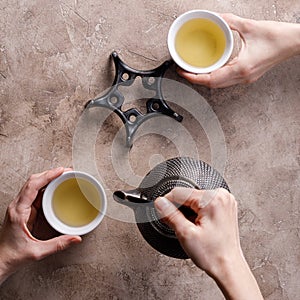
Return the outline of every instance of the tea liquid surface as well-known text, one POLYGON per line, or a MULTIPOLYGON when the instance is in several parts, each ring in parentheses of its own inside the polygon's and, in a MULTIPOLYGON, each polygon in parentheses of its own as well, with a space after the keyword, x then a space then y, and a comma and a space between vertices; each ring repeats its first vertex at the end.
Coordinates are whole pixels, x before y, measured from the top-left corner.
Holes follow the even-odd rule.
POLYGON ((207 67, 217 62, 222 56, 224 52, 226 44, 225 34, 219 26, 210 20, 197 18, 188 21, 181 27, 177 33, 175 40, 175 47, 177 52, 182 59, 187 63, 193 66, 198 67, 207 67))
POLYGON ((98 191, 94 185, 87 181, 83 179, 75 178, 71 178, 66 180, 58 186, 54 193, 52 205, 53 205, 54 212, 59 219, 64 223, 70 226, 81 226, 85 225, 89 223, 94 219, 95 219, 99 212, 101 199, 98 191))

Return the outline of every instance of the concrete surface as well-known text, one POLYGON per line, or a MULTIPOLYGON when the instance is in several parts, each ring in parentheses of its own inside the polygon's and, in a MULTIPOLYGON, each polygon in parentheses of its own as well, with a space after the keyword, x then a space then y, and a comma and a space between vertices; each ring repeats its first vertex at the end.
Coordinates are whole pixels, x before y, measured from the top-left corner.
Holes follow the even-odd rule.
MULTIPOLYGON (((1 224, 4 218, 6 207, 15 196, 29 175, 58 165, 73 166, 72 155, 73 136, 85 103, 109 87, 112 82, 114 69, 109 56, 114 49, 131 66, 141 69, 155 68, 169 57, 166 42, 168 28, 175 17, 187 10, 199 8, 223 12, 233 12, 245 17, 294 22, 300 22, 300 4, 298 0, 234 1, 225 0, 201 1, 137 1, 90 1, 73 0, 57 1, 28 1, 2 0, 0 6, 0 141, 1 181, 0 186, 1 224)), ((225 177, 239 203, 239 216, 242 244, 245 254, 266 299, 299 299, 300 258, 299 211, 300 188, 299 168, 300 160, 299 125, 300 103, 300 61, 298 57, 281 64, 251 85, 215 90, 199 87, 194 87, 208 102, 217 116, 224 133, 227 151, 225 177)), ((177 260, 162 255, 154 250, 144 241, 135 224, 114 218, 112 212, 95 231, 85 237, 82 244, 24 268, 7 280, 0 289, 0 299, 223 299, 213 281, 188 260, 177 260)), ((132 171, 141 177, 160 160, 178 155, 175 144, 157 134, 137 139, 129 155, 132 171)), ((97 139, 95 160, 107 189, 110 203, 112 190, 129 186, 114 170, 111 160, 112 141, 122 125, 118 117, 112 116, 104 123, 97 139)), ((192 126, 192 118, 186 117, 183 124, 195 139, 202 159, 210 162, 209 142, 200 126, 192 126)), ((167 76, 186 84, 173 70, 168 71, 167 76)))

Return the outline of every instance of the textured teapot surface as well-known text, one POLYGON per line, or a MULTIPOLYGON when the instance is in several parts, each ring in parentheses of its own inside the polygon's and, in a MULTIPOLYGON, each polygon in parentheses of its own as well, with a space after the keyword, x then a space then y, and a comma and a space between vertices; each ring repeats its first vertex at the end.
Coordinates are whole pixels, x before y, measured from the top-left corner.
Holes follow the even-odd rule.
MULTIPOLYGON (((166 255, 177 258, 189 258, 180 245, 176 237, 175 233, 171 228, 161 221, 154 207, 153 202, 157 197, 162 196, 166 194, 176 187, 181 187, 201 189, 213 189, 222 187, 229 190, 228 186, 221 175, 214 169, 205 162, 186 157, 180 157, 171 159, 159 164, 148 173, 142 181, 140 185, 137 189, 129 191, 116 191, 113 198, 120 203, 124 204, 134 209, 137 225, 141 233, 147 242, 155 249, 166 255)), ((189 220, 194 220, 195 214, 189 208, 183 207, 181 209, 189 220)))

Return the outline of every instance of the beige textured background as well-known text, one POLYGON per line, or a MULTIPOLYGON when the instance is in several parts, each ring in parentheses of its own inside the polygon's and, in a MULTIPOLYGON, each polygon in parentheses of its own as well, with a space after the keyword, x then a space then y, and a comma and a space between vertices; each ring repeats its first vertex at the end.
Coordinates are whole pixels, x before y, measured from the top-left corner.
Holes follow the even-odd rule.
MULTIPOLYGON (((131 66, 141 69, 155 68, 169 57, 166 42, 167 31, 174 18, 185 11, 196 8, 207 9, 219 12, 233 12, 244 17, 293 22, 300 22, 300 4, 298 0, 234 1, 225 0, 201 1, 137 1, 48 0, 32 1, 2 0, 0 6, 0 150, 1 171, 0 194, 0 222, 3 222, 6 207, 17 193, 29 175, 59 165, 72 166, 72 140, 75 128, 85 103, 110 86, 113 78, 113 66, 109 56, 114 49, 131 66)), ((298 57, 279 65, 254 84, 217 90, 194 87, 208 102, 216 114, 223 129, 226 141, 227 153, 225 177, 239 203, 239 216, 242 244, 245 254, 266 299, 298 299, 300 294, 300 234, 299 202, 300 128, 299 124, 300 104, 300 61, 298 57)), ((100 227, 85 237, 82 244, 29 266, 12 276, 0 289, 0 299, 223 299, 213 281, 189 261, 176 260, 162 255, 154 250, 144 241, 135 224, 122 222, 106 216, 100 227)), ((168 158, 177 155, 176 145, 154 134, 137 140, 129 154, 133 170, 142 177, 161 157, 168 158)), ((112 142, 122 123, 113 115, 103 128, 102 135, 98 140, 96 160, 109 189, 114 190, 125 185, 111 167, 110 152, 112 142)), ((199 146, 206 149, 207 142, 200 129, 189 125, 189 118, 185 118, 184 124, 196 139, 199 146)), ((185 83, 171 68, 168 77, 185 83)), ((201 159, 210 161, 209 151, 203 151, 201 159)))

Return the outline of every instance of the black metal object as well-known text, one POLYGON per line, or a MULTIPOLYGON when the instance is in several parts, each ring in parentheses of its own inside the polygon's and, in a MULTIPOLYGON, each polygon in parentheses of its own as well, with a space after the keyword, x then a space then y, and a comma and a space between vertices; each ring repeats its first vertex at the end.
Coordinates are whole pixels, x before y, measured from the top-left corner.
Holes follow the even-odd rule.
POLYGON ((142 71, 131 68, 121 60, 116 52, 112 52, 112 56, 115 67, 115 76, 113 84, 110 90, 103 96, 89 101, 86 105, 87 109, 94 107, 105 107, 115 112, 120 117, 126 128, 126 145, 131 147, 133 136, 136 131, 141 124, 151 117, 162 115, 166 115, 171 117, 180 122, 182 121, 183 117, 170 108, 163 98, 161 85, 163 76, 164 76, 165 72, 173 62, 170 60, 165 62, 155 69, 142 71), (155 96, 147 100, 145 104, 147 113, 143 114, 135 107, 129 109, 125 111, 122 110, 122 106, 125 100, 124 96, 118 89, 119 86, 130 86, 138 76, 141 77, 143 86, 145 89, 152 90, 156 92, 155 96))
MULTIPOLYGON (((197 189, 210 190, 218 188, 226 188, 229 192, 229 188, 221 174, 205 162, 186 157, 178 157, 166 161, 158 165, 149 172, 142 181, 137 189, 125 192, 117 190, 114 194, 114 199, 118 202, 126 205, 134 210, 137 225, 144 239, 155 249, 162 253, 171 257, 183 259, 189 258, 185 253, 176 237, 175 232, 167 225, 161 221, 152 202, 158 197, 166 194, 176 187, 196 188, 197 189)), ((191 220, 195 218, 195 213, 189 208, 183 206, 179 207, 186 217, 191 220)))

